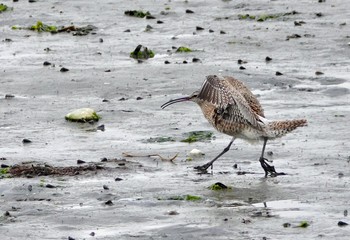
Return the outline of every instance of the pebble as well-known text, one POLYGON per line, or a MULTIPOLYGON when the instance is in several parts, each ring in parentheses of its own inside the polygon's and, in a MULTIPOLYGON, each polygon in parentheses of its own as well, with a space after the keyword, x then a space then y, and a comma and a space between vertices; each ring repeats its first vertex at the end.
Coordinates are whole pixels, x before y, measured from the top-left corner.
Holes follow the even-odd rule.
POLYGON ((57 187, 51 184, 48 184, 44 187, 49 188, 55 188, 57 187))
POLYGON ((64 67, 63 66, 60 70, 60 72, 66 72, 70 70, 64 67))
POLYGON ((28 139, 26 139, 26 138, 22 140, 22 143, 26 144, 27 143, 31 143, 32 141, 28 139))
POLYGON ((52 64, 51 63, 47 61, 44 61, 43 64, 44 66, 48 66, 52 64))
POLYGON ((112 201, 110 200, 109 200, 105 202, 105 205, 111 206, 114 205, 112 201))
POLYGON ((284 75, 280 72, 278 71, 277 71, 276 71, 275 75, 278 76, 284 75))
POLYGON ((348 224, 348 223, 341 221, 339 221, 338 224, 338 226, 341 226, 339 227, 343 226, 347 226, 348 224))
POLYGON ((186 13, 189 14, 193 14, 195 12, 189 9, 186 9, 186 13))
POLYGON ((78 159, 77 162, 77 164, 82 164, 87 163, 85 161, 78 159))
POLYGON ((272 58, 268 56, 266 56, 265 61, 268 62, 272 60, 272 58))
POLYGON ((103 185, 103 189, 105 190, 109 190, 109 187, 107 185, 103 185))
POLYGON ((204 28, 199 26, 196 26, 196 30, 199 31, 200 31, 204 30, 204 28))
POLYGON ((242 66, 240 66, 239 69, 241 70, 245 70, 246 68, 242 66))
POLYGON ((14 95, 10 94, 6 94, 5 97, 5 99, 10 99, 16 97, 14 95))
POLYGON ((116 180, 114 181, 122 181, 123 179, 118 177, 114 179, 116 180))

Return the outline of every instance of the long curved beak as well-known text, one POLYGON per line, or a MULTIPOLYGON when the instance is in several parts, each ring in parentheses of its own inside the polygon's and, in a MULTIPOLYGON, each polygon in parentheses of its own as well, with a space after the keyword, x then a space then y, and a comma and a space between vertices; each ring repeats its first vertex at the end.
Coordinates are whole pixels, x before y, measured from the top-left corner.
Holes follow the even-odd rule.
POLYGON ((169 106, 169 105, 173 105, 172 104, 181 102, 188 101, 192 98, 189 97, 181 97, 183 98, 179 98, 171 100, 163 104, 161 107, 163 109, 169 106))

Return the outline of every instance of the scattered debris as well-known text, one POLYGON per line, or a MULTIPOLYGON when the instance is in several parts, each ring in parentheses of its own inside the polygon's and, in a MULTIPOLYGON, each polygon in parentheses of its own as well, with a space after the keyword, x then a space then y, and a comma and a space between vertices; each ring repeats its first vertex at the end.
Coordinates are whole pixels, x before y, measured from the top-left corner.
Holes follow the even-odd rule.
POLYGON ((192 52, 192 50, 190 48, 182 46, 178 47, 176 51, 177 53, 192 52))
POLYGON ((130 53, 130 57, 136 59, 144 59, 153 58, 155 54, 154 53, 153 51, 148 49, 147 47, 140 45, 138 45, 133 52, 130 53))
POLYGON ((45 164, 17 164, 7 169, 6 174, 8 174, 12 177, 24 177, 47 176, 51 175, 66 176, 72 176, 80 174, 82 172, 86 172, 97 171, 101 169, 104 169, 104 167, 97 164, 90 164, 86 166, 76 166, 60 167, 56 167, 45 164))
POLYGON ((188 154, 188 156, 193 157, 197 157, 205 155, 203 152, 197 149, 192 149, 188 154))
POLYGON ((193 131, 188 133, 187 134, 187 138, 186 138, 180 141, 183 142, 191 143, 199 141, 204 141, 211 140, 213 136, 213 132, 209 131, 193 131))
POLYGON ((74 122, 83 122, 96 121, 96 122, 101 118, 93 109, 89 108, 82 108, 80 109, 75 110, 72 112, 68 113, 65 117, 66 120, 74 122))
POLYGON ((292 11, 290 12, 283 13, 271 14, 263 14, 258 16, 247 14, 239 14, 238 17, 239 20, 255 20, 259 22, 263 22, 269 19, 274 19, 279 18, 285 16, 298 14, 300 13, 296 11, 292 11))
POLYGON ((145 12, 140 10, 128 10, 124 12, 125 15, 134 17, 143 18, 147 16, 151 16, 151 13, 149 11, 145 12))
POLYGON ((170 142, 174 142, 175 140, 174 138, 170 137, 152 137, 146 140, 147 143, 155 143, 170 142))
POLYGON ((92 25, 88 25, 84 27, 77 27, 73 25, 69 26, 66 26, 58 27, 54 25, 49 25, 45 24, 41 21, 37 21, 37 23, 36 24, 29 27, 12 26, 11 28, 14 30, 29 30, 39 32, 49 32, 54 34, 57 33, 67 32, 68 33, 72 32, 73 37, 74 36, 84 36, 97 29, 98 28, 92 25))
POLYGON ((223 190, 232 189, 232 188, 227 186, 224 184, 220 182, 216 182, 218 183, 213 184, 207 188, 211 189, 210 190, 216 191, 223 190))
POLYGON ((122 153, 124 157, 158 157, 163 161, 171 161, 169 162, 176 164, 173 161, 177 158, 178 154, 178 153, 174 156, 171 158, 165 158, 158 154, 151 154, 143 155, 139 155, 128 153, 124 153, 126 152, 122 153))

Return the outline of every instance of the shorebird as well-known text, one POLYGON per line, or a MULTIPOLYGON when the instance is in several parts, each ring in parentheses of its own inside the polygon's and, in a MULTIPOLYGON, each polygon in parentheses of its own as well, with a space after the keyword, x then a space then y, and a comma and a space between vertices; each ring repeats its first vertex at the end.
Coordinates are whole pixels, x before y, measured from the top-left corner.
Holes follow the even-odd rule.
POLYGON ((250 90, 241 81, 229 76, 222 76, 211 75, 207 76, 200 89, 188 96, 171 100, 161 106, 162 110, 172 104, 187 101, 193 101, 199 105, 205 117, 214 128, 220 132, 232 136, 231 140, 227 147, 215 158, 204 165, 195 167, 198 171, 206 172, 209 167, 213 168, 213 163, 230 149, 232 144, 237 137, 252 142, 263 140, 263 146, 259 160, 261 165, 264 170, 266 178, 270 174, 271 176, 284 175, 284 173, 278 173, 273 166, 270 165, 264 155, 266 144, 268 140, 272 140, 281 137, 299 127, 307 125, 307 119, 284 120, 272 121, 265 118, 264 111, 260 103, 250 90))

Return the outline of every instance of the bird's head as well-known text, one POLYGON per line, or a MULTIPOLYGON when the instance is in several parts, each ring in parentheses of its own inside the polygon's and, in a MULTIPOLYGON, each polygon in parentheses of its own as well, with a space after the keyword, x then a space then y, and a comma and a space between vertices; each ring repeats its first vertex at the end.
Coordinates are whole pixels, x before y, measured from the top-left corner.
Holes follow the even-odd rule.
POLYGON ((190 101, 197 102, 198 98, 197 97, 199 93, 199 91, 196 91, 194 92, 189 96, 179 98, 171 100, 163 104, 161 107, 163 109, 167 107, 172 104, 186 101, 190 101))

